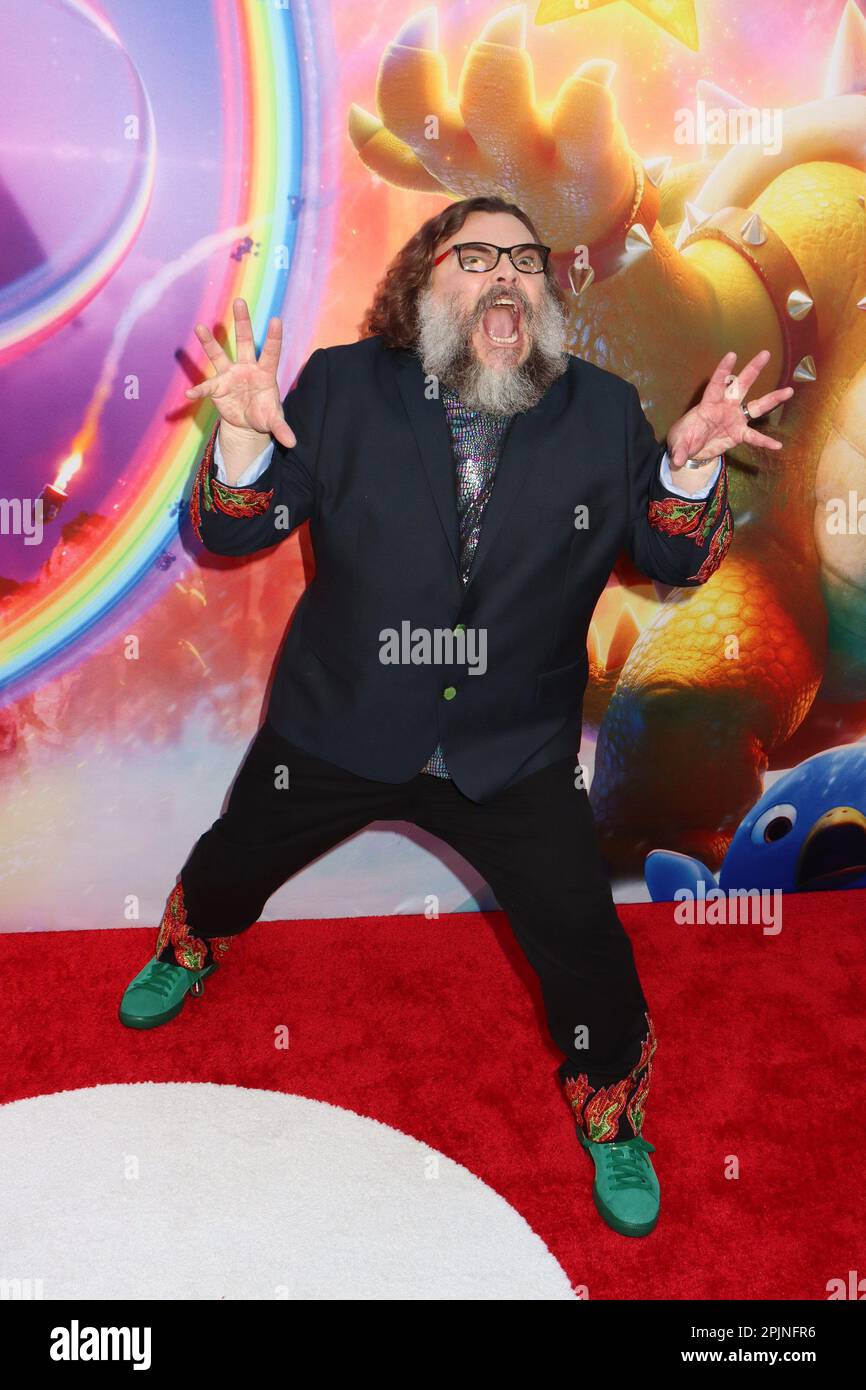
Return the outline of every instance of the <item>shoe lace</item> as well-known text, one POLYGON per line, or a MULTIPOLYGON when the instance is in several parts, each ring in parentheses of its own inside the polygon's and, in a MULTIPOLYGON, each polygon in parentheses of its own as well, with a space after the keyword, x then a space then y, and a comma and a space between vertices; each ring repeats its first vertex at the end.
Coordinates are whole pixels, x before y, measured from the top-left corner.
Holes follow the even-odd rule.
POLYGON ((149 990, 161 998, 166 997, 173 988, 176 981, 176 970, 186 968, 177 966, 165 961, 158 961, 153 966, 147 980, 141 982, 137 988, 144 990, 149 990))
POLYGON ((634 1139, 620 1143, 609 1143, 598 1146, 607 1161, 612 1187, 617 1188, 649 1189, 653 1186, 648 1170, 650 1164, 645 1154, 656 1151, 653 1145, 639 1136, 634 1139))

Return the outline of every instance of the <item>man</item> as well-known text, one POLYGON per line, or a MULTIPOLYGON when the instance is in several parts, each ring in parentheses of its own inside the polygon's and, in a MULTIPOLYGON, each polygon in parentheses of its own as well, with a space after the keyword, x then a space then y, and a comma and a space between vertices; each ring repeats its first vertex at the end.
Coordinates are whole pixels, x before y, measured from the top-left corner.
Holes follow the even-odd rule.
MULTIPOLYGON (((197 842, 168 901, 152 958, 126 989, 119 1016, 129 1027, 150 1028, 171 1019, 223 957, 230 939, 257 921, 271 893, 303 866, 373 820, 405 819, 422 826, 458 850, 489 882, 541 984, 551 1036, 566 1056, 559 1071, 581 1141, 595 1162, 595 1203, 608 1224, 625 1235, 646 1235, 658 1220, 659 1188, 642 1130, 656 1037, 627 936, 616 914, 578 761, 590 615, 623 546, 645 574, 671 585, 701 585, 721 562, 732 536, 723 451, 741 441, 781 447, 749 427, 742 398, 770 354, 760 353, 736 378, 730 375, 735 353, 723 358, 700 402, 657 444, 633 385, 565 351, 565 298, 531 220, 515 205, 482 196, 456 203, 426 222, 399 253, 380 285, 357 343, 313 351, 292 391, 281 401, 277 381, 282 325, 273 318, 257 361, 245 302, 234 303, 238 361, 232 362, 203 324, 195 329, 216 375, 186 392, 190 399, 212 398, 220 414, 194 482, 190 512, 197 536, 217 554, 240 555, 270 547, 308 519, 317 564, 283 647, 264 725, 250 747, 224 813, 197 842)), ((792 393, 787 387, 752 403, 759 415, 792 393)))

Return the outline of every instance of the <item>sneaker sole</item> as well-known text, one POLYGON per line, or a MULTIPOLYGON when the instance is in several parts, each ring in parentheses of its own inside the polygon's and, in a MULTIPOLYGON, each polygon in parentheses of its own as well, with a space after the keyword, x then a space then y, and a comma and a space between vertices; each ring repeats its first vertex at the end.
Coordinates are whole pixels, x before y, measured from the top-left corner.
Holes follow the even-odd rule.
POLYGON ((144 1017, 126 1014, 121 1007, 118 1014, 120 1022, 125 1026, 136 1029, 149 1029, 159 1026, 177 1016, 182 1009, 186 1000, 186 994, 183 999, 169 1010, 160 1015, 144 1017))
POLYGON ((593 1199, 595 1207, 604 1222, 618 1233, 629 1237, 642 1237, 650 1234, 656 1227, 660 1214, 658 1210, 651 1221, 642 1223, 629 1223, 616 1216, 602 1201, 594 1185, 593 1188, 593 1199))

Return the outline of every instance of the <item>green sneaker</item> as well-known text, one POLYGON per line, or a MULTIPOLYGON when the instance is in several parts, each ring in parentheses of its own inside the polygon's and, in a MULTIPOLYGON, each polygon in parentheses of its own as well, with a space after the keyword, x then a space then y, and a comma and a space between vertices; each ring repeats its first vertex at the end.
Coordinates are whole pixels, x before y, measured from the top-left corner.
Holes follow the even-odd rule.
POLYGON ((198 997, 203 991, 202 981, 218 967, 215 961, 200 970, 193 970, 164 961, 154 956, 133 979, 126 988, 119 1009, 119 1019, 126 1026, 139 1029, 153 1028, 171 1020, 180 1012, 188 992, 198 997))
POLYGON ((596 1171, 593 1187, 593 1197, 596 1208, 604 1221, 618 1233, 628 1236, 646 1236, 655 1228, 658 1220, 660 1201, 660 1187, 649 1156, 656 1148, 640 1136, 621 1142, 590 1142, 578 1128, 579 1141, 590 1152, 596 1171))

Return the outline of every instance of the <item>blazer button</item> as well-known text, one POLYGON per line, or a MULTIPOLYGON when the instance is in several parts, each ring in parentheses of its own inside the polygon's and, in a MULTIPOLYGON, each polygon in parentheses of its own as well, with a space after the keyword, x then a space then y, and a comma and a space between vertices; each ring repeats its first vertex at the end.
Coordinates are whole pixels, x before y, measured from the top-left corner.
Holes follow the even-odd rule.
POLYGON ((457 692, 455 687, 449 686, 442 691, 443 697, 447 700, 451 700, 455 697, 457 692))

